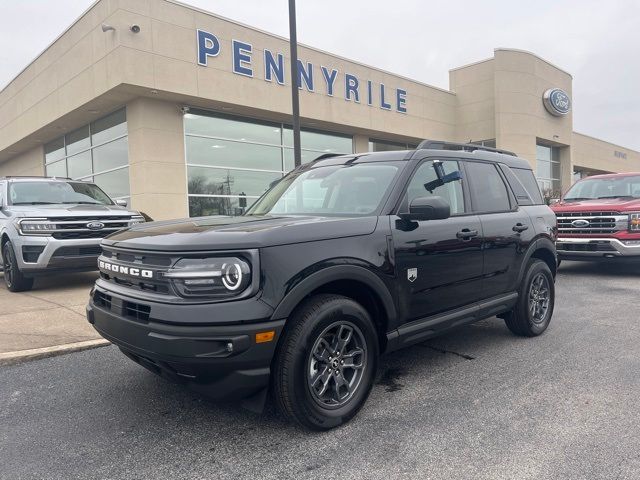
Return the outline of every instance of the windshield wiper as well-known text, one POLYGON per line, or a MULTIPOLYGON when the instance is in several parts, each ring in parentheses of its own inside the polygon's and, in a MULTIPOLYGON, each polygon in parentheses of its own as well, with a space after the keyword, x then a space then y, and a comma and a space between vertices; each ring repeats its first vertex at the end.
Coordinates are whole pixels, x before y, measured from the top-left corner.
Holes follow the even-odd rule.
POLYGON ((97 202, 79 201, 71 202, 73 201, 67 201, 65 202, 60 202, 63 204, 84 204, 97 205, 101 205, 101 203, 97 202))
POLYGON ((599 199, 607 199, 626 198, 635 198, 634 196, 628 195, 612 195, 610 196, 601 196, 596 198, 599 199))
POLYGON ((53 205, 58 204, 60 203, 54 202, 47 202, 39 201, 35 201, 33 202, 13 202, 12 205, 53 205))
POLYGON ((569 198, 565 198, 562 200, 567 201, 577 201, 588 200, 592 200, 595 198, 583 197, 571 197, 569 198))

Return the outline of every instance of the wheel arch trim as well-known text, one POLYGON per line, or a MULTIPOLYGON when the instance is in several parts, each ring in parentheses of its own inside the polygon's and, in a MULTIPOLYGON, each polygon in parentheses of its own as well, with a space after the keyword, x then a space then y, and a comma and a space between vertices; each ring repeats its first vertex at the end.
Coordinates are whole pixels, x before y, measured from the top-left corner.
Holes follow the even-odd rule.
MULTIPOLYGON (((535 252, 541 250, 545 250, 555 258, 557 263, 557 256, 554 242, 549 237, 540 236, 532 241, 526 253, 519 272, 517 284, 520 284, 526 273, 526 268, 529 261, 534 255, 535 252)), ((551 269, 554 276, 555 277, 556 268, 551 269)))
POLYGON ((288 317, 299 303, 308 295, 315 290, 325 285, 334 281, 341 281, 350 280, 362 283, 372 289, 374 293, 378 296, 384 309, 390 325, 394 324, 397 316, 396 308, 391 294, 385 284, 377 275, 363 267, 352 265, 338 265, 327 267, 317 272, 306 278, 297 285, 289 292, 285 296, 276 308, 272 316, 273 319, 279 319, 288 317))

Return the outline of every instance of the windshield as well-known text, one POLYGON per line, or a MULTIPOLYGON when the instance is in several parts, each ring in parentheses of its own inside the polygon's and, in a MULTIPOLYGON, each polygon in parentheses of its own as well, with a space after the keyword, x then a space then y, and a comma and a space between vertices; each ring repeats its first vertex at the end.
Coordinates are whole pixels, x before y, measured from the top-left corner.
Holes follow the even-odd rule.
POLYGON ((640 198, 640 175, 623 176, 607 178, 597 178, 581 180, 575 184, 567 193, 564 198, 565 201, 570 201, 613 198, 640 198))
POLYGON ((12 205, 34 205, 57 204, 88 204, 113 205, 112 201, 100 188, 93 184, 84 182, 46 181, 20 181, 9 183, 9 199, 12 205))
POLYGON ((371 215, 376 213, 399 170, 398 165, 393 163, 361 163, 319 167, 301 172, 293 172, 279 182, 253 205, 246 214, 251 215, 283 214, 288 215, 311 215, 336 216, 340 215, 359 216, 371 215))

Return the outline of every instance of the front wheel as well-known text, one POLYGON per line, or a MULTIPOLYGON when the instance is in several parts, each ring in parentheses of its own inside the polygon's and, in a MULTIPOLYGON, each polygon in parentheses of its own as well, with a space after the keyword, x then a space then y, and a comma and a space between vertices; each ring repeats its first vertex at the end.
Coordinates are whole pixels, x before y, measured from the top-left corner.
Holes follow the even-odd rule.
POLYGON ((553 313, 555 297, 554 279, 549 267, 544 261, 537 259, 530 259, 524 277, 519 289, 519 295, 517 303, 513 310, 505 316, 505 322, 510 331, 516 335, 532 337, 542 334, 548 327, 553 313))
POLYGON ((278 408, 285 416, 307 428, 315 430, 327 430, 345 423, 355 416, 366 400, 372 388, 378 361, 378 341, 376 332, 369 314, 360 304, 346 297, 335 295, 324 294, 312 297, 299 307, 290 320, 276 354, 272 382, 273 391, 278 408))
POLYGON ((3 255, 4 269, 4 279, 9 291, 14 292, 19 292, 31 290, 33 286, 34 280, 33 278, 25 277, 20 270, 18 266, 12 244, 9 240, 5 244, 2 251, 3 255))

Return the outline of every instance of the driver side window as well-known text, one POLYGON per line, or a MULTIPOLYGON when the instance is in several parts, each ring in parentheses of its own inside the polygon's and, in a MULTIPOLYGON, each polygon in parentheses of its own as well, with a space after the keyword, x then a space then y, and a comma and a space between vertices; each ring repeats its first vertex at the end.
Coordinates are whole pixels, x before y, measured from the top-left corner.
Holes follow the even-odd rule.
MULTIPOLYGON (((416 198, 434 196, 438 196, 444 199, 450 205, 451 215, 461 214, 464 213, 464 198, 462 184, 462 180, 456 180, 437 187, 431 192, 425 188, 425 184, 437 180, 438 177, 434 168, 434 162, 431 160, 422 163, 416 171, 407 187, 406 193, 402 203, 402 211, 408 211, 409 204, 416 198)), ((445 174, 450 174, 460 170, 459 162, 450 160, 441 161, 445 174)))

